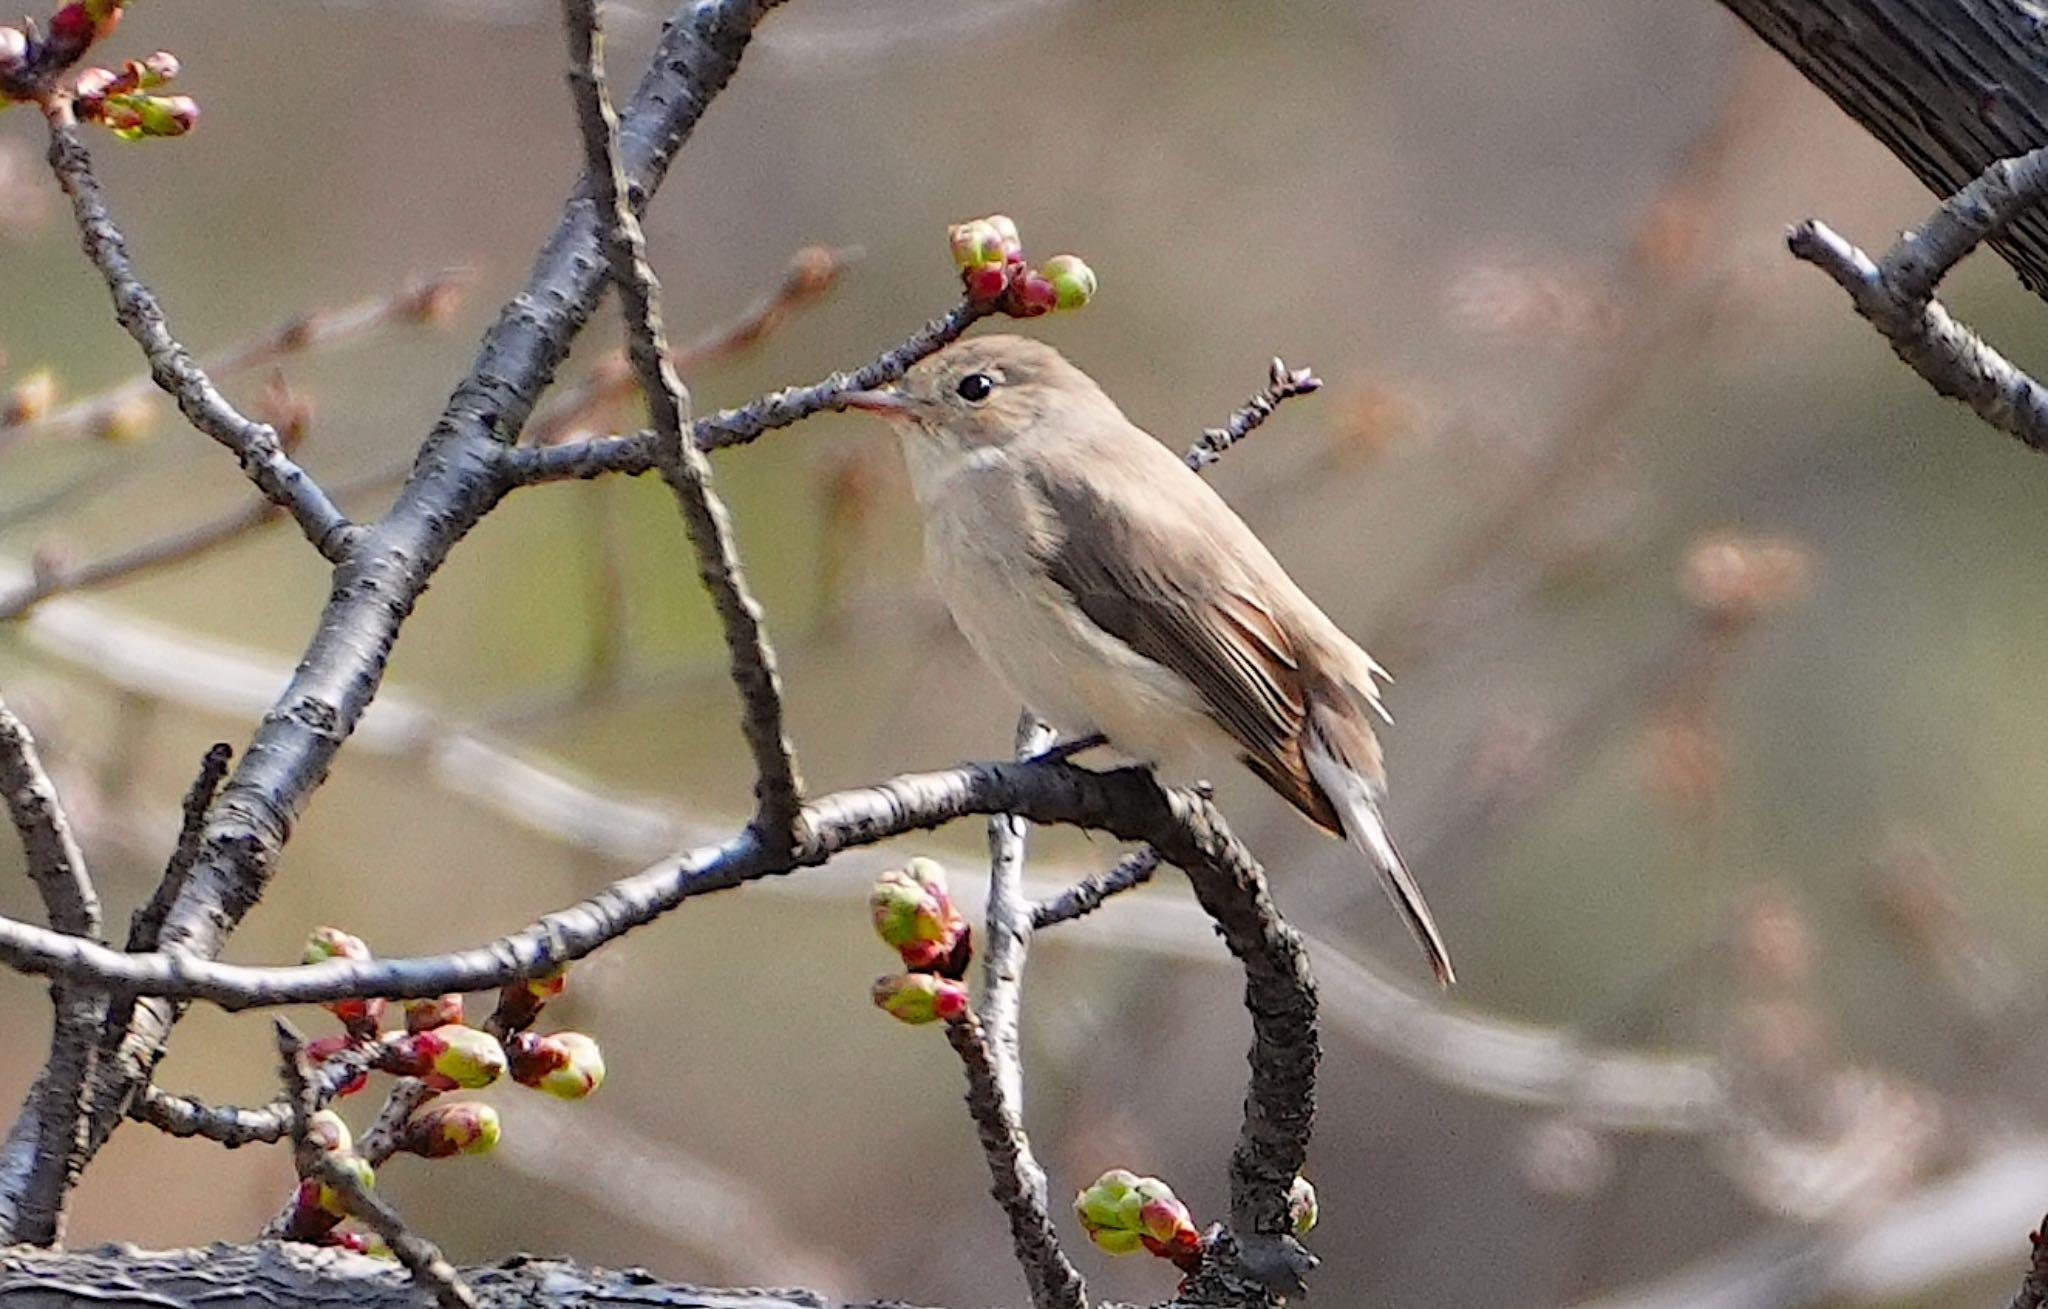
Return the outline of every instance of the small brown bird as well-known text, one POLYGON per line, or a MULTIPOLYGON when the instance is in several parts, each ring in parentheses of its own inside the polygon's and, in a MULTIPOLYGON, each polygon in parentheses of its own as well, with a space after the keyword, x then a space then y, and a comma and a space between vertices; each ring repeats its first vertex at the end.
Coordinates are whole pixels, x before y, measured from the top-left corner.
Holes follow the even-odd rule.
POLYGON ((1443 984, 1453 981, 1452 966, 1429 908, 1386 829, 1380 810, 1386 779, 1372 718, 1384 715, 1375 681, 1384 671, 1310 600, 1223 499, 1168 449, 1130 421, 1092 379, 1043 342, 993 334, 958 343, 916 365, 898 386, 849 395, 847 405, 885 415, 899 433, 924 519, 927 563, 963 635, 1017 697, 1073 740, 1101 733, 1121 753, 1155 764, 1221 744, 1319 827, 1348 838, 1368 859, 1443 984))

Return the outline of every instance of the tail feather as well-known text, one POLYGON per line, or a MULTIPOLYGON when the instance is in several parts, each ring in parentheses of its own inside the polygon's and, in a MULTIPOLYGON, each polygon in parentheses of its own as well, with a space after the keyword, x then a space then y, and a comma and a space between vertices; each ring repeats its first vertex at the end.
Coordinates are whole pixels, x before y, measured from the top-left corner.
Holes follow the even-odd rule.
POLYGON ((1310 773, 1337 811, 1345 836, 1367 859, 1379 877, 1381 885, 1426 956, 1438 983, 1447 988, 1456 981, 1446 946, 1422 892, 1388 832, 1378 804, 1382 788, 1359 769, 1344 760, 1332 746, 1321 724, 1313 719, 1304 755, 1310 773))

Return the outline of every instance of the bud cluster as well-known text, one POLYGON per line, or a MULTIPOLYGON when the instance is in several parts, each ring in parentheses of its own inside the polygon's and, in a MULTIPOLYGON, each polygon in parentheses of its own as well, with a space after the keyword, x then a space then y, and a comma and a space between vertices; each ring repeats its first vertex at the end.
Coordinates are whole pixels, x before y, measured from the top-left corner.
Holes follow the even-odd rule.
POLYGON ((93 45, 113 33, 129 0, 65 0, 51 16, 42 32, 30 24, 0 28, 0 109, 10 102, 43 101, 50 96, 61 73, 75 65, 93 45))
POLYGON ((972 931, 951 899, 943 867, 931 858, 914 858, 903 869, 884 872, 874 881, 868 902, 875 933, 897 952, 908 972, 878 978, 871 993, 876 1006, 910 1025, 957 1020, 969 1011, 970 993, 963 979, 972 958, 972 931))
POLYGON ((1095 275, 1085 262, 1073 254, 1057 254, 1040 265, 1033 265, 1025 256, 1016 223, 1005 215, 994 215, 953 225, 948 232, 953 255, 969 298, 977 305, 1015 317, 1026 318, 1084 306, 1098 289, 1095 275))
POLYGON ((1121 1255, 1143 1250, 1171 1261, 1185 1273, 1197 1270, 1204 1252, 1204 1240, 1186 1207, 1166 1183, 1156 1177, 1141 1177, 1123 1168, 1108 1171, 1076 1196, 1074 1206, 1077 1217, 1093 1242, 1107 1253, 1121 1255))
POLYGON ((98 122, 126 140, 185 135, 196 126, 201 112, 196 101, 186 95, 159 95, 152 93, 172 81, 180 70, 179 61, 170 52, 159 51, 142 60, 129 60, 119 72, 101 67, 88 67, 79 73, 73 83, 73 112, 81 122, 98 122))
MULTIPOLYGON (((346 1031, 306 1042, 305 1054, 317 1064, 347 1058, 346 1067, 367 1069, 423 1082, 429 1100, 448 1091, 481 1089, 505 1078, 564 1100, 582 1099, 602 1086, 606 1067, 597 1041, 580 1031, 537 1033, 527 1030, 566 985, 566 968, 543 977, 512 982, 502 989, 492 1016, 482 1028, 466 1025, 464 997, 455 993, 408 1000, 394 1006, 381 999, 343 999, 324 1006, 340 1020, 346 1031), (385 1030, 386 1019, 401 1017, 404 1029, 385 1030)), ((347 1124, 331 1111, 323 1110, 308 1121, 307 1153, 298 1160, 301 1180, 286 1217, 287 1239, 352 1246, 357 1237, 333 1230, 345 1214, 340 1199, 320 1183, 314 1166, 320 1153, 342 1156, 347 1167, 358 1169, 366 1185, 375 1179, 370 1164, 356 1156, 347 1124)), ((489 1152, 499 1142, 502 1130, 498 1110, 487 1104, 469 1101, 431 1102, 414 1111, 398 1129, 393 1150, 431 1159, 489 1152)), ((306 963, 372 959, 372 951, 360 938, 334 927, 319 927, 309 935, 302 956, 306 963)), ((367 1072, 357 1072, 336 1089, 339 1096, 351 1095, 367 1084, 367 1072)))

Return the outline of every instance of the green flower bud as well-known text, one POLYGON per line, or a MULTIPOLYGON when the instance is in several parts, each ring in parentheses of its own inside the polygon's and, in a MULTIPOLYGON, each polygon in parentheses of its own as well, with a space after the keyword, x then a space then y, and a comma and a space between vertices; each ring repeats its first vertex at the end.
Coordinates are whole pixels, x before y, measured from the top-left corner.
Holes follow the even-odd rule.
POLYGON ((1086 305, 1097 291, 1097 279, 1091 268, 1077 256, 1070 254, 1059 254, 1046 261, 1040 270, 1054 289, 1056 297, 1055 308, 1062 310, 1075 309, 1086 305))
POLYGON ((458 1154, 482 1154, 494 1149, 501 1138, 501 1124, 496 1110, 488 1105, 472 1102, 455 1102, 429 1106, 407 1121, 400 1133, 398 1149, 428 1159, 451 1157, 458 1154))
POLYGON ((875 982, 872 993, 873 1003, 900 1021, 913 1025, 955 1020, 967 1012, 971 1000, 965 983, 925 973, 886 975, 875 982))
POLYGON ((520 1032, 509 1039, 507 1051, 512 1080, 565 1100, 576 1100, 586 1097, 602 1085, 606 1070, 599 1044, 586 1034, 571 1031, 540 1035, 520 1032))

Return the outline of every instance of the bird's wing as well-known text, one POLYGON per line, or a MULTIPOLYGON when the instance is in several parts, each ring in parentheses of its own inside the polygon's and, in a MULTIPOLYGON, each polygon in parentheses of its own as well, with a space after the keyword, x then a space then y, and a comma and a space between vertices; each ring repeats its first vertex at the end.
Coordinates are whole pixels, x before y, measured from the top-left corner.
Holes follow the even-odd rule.
POLYGON ((1201 533, 1175 533, 1171 542, 1161 539, 1156 520, 1136 506, 1123 504, 1082 479, 1034 469, 1032 478, 1056 525, 1040 544, 1041 562, 1089 620, 1145 657, 1179 674, 1197 690, 1211 718, 1241 747, 1244 762, 1307 816, 1332 831, 1341 830, 1337 814, 1312 775, 1303 753, 1308 705, 1307 686, 1289 632, 1248 586, 1247 560, 1235 557, 1227 545, 1201 533))

